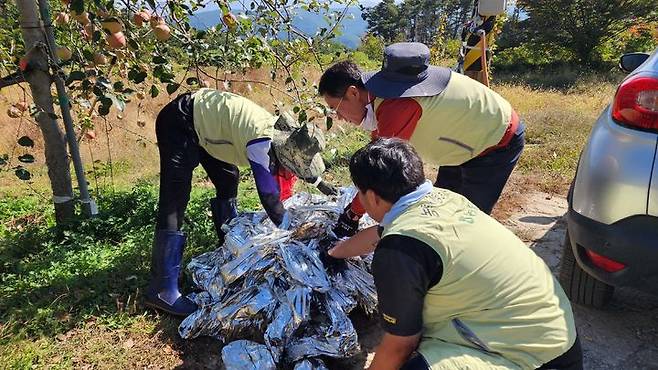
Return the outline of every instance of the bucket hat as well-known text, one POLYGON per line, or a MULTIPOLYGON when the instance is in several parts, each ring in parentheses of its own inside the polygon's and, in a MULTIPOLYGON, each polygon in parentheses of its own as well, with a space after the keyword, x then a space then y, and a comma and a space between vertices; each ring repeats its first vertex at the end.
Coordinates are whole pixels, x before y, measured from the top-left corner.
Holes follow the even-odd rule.
POLYGON ((304 124, 300 124, 287 113, 282 113, 276 122, 272 141, 275 153, 280 163, 298 177, 304 179, 313 179, 318 177, 324 172, 325 168, 324 162, 320 154, 325 147, 325 139, 321 129, 313 125, 304 124))
POLYGON ((385 98, 433 96, 440 94, 445 88, 450 80, 451 72, 449 68, 429 65, 430 51, 425 44, 414 42, 405 42, 388 45, 384 51, 384 59, 381 71, 363 72, 361 78, 367 90, 371 92, 378 97, 385 98))

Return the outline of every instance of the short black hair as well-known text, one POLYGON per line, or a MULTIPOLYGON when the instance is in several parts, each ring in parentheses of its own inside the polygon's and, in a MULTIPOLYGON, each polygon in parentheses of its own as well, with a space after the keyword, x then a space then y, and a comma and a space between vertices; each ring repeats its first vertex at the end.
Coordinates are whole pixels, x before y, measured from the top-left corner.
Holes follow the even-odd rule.
POLYGON ((318 90, 320 96, 328 95, 334 97, 339 98, 344 96, 346 91, 349 86, 354 86, 361 89, 366 89, 361 79, 361 72, 357 65, 351 61, 346 60, 337 63, 333 65, 324 72, 320 79, 318 90))
POLYGON ((388 202, 395 203, 403 196, 412 192, 425 181, 425 177, 422 161, 413 147, 406 141, 395 138, 380 138, 355 152, 350 161, 349 167, 352 180, 358 189, 363 192, 371 190, 388 202))

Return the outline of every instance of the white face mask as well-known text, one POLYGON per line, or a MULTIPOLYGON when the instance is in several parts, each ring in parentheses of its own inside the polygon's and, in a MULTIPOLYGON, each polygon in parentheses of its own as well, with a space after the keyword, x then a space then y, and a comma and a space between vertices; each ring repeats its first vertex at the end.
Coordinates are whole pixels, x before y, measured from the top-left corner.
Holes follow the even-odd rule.
POLYGON ((377 128, 377 120, 371 103, 369 103, 365 106, 366 110, 366 114, 360 124, 363 129, 371 132, 376 130, 377 128))

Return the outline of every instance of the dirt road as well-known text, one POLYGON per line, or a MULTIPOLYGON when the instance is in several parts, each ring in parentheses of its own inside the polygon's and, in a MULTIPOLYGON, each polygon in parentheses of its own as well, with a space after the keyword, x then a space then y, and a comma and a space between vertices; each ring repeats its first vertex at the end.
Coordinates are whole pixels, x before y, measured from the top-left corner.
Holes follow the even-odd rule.
MULTIPOLYGON (((628 289, 618 289, 611 304, 605 310, 596 310, 574 305, 576 321, 583 348, 585 369, 658 369, 658 298, 628 289)), ((554 273, 558 273, 563 240, 567 226, 562 218, 568 207, 564 198, 533 191, 527 195, 525 204, 519 206, 504 223, 529 245, 534 251, 544 259, 554 273)), ((361 338, 362 346, 367 352, 351 361, 348 366, 353 369, 363 368, 372 358, 372 351, 382 333, 374 321, 367 322, 355 317, 355 322, 361 338)), ((331 368, 345 368, 346 363, 336 363, 331 368)))

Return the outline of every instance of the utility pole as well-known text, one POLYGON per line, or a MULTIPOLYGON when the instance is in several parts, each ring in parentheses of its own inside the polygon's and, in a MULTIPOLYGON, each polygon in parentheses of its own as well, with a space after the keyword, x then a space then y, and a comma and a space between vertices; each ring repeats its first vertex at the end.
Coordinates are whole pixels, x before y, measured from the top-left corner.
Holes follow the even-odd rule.
MULTIPOLYGON (((57 123, 51 92, 51 75, 49 71, 48 41, 44 32, 44 25, 40 18, 37 3, 33 0, 16 0, 19 13, 19 22, 25 46, 28 66, 24 72, 25 78, 28 83, 38 112, 35 117, 43 135, 45 147, 45 158, 52 190, 56 221, 60 224, 72 219, 74 215, 75 206, 69 164, 68 154, 66 148, 66 137, 57 123)), ((82 172, 82 178, 78 177, 78 181, 86 181, 82 172)), ((46 27, 51 27, 51 23, 48 18, 46 27)))

